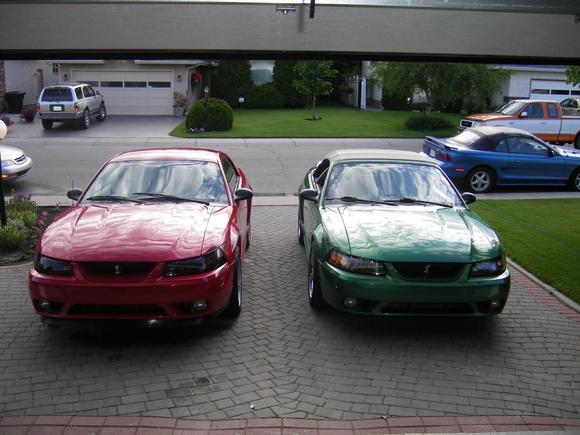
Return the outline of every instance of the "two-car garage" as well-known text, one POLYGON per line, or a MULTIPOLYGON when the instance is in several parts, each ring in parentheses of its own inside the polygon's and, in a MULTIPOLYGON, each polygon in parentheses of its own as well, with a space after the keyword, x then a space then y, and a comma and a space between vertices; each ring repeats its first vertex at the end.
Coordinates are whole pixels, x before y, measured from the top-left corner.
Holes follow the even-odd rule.
POLYGON ((108 113, 115 115, 173 115, 174 71, 141 71, 71 70, 72 81, 87 83, 102 94, 105 100, 108 113))

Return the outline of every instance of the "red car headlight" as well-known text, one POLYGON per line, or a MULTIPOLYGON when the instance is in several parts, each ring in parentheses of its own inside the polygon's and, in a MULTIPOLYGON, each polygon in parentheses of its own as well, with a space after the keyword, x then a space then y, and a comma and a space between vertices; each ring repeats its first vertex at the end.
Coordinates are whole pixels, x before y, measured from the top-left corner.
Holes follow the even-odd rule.
POLYGON ((70 262, 47 257, 38 253, 34 262, 34 269, 38 272, 44 274, 50 275, 67 276, 72 276, 72 270, 70 262))
POLYGON ((220 248, 205 255, 188 259, 171 262, 167 263, 165 267, 164 275, 169 277, 200 274, 214 270, 226 263, 226 256, 220 248))

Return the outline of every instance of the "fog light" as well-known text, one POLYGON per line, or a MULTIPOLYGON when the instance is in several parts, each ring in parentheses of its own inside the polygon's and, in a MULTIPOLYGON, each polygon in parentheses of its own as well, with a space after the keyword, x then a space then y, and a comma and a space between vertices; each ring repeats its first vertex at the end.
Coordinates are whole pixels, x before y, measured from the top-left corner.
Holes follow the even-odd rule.
POLYGON ((199 301, 195 301, 192 303, 191 310, 193 312, 198 312, 205 311, 207 307, 207 302, 204 300, 197 300, 199 301))
POLYGON ((38 304, 38 307, 40 311, 50 311, 51 307, 51 305, 49 301, 47 300, 40 300, 38 304))
POLYGON ((357 301, 356 298, 349 298, 351 297, 344 299, 344 304, 346 308, 353 308, 357 305, 357 301))

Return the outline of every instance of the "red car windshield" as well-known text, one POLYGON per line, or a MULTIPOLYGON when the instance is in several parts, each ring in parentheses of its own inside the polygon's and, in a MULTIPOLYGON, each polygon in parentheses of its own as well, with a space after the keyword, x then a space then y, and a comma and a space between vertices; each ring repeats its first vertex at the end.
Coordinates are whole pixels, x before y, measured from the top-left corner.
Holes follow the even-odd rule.
POLYGON ((137 161, 115 162, 109 163, 97 176, 86 192, 83 198, 116 196, 129 198, 138 193, 161 194, 186 199, 228 204, 228 199, 222 174, 217 163, 202 161, 171 161, 156 160, 152 161, 137 161))

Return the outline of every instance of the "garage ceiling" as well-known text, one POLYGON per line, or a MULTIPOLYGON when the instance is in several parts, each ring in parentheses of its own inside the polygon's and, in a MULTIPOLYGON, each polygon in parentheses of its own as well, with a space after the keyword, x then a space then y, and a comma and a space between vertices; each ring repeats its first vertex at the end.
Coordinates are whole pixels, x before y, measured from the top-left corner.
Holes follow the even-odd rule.
POLYGON ((100 57, 198 58, 221 57, 276 58, 281 57, 338 57, 396 59, 423 59, 576 64, 580 63, 580 3, 576 0, 475 0, 316 0, 315 19, 308 19, 310 0, 288 2, 257 0, 252 1, 138 0, 45 0, 11 1, 3 1, 0 22, 0 58, 100 57))

